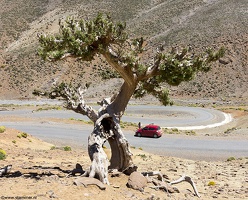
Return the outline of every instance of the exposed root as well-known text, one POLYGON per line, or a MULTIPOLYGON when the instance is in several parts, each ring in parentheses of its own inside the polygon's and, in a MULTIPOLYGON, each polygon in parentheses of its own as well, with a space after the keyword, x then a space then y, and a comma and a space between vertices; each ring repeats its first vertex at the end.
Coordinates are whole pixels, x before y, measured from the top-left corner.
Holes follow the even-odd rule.
POLYGON ((10 173, 12 166, 13 165, 9 165, 5 166, 5 167, 0 169, 0 177, 6 175, 10 173))
POLYGON ((170 182, 170 185, 177 184, 183 181, 185 181, 189 183, 190 183, 194 190, 196 196, 199 197, 200 197, 200 196, 198 192, 195 184, 191 178, 191 177, 184 175, 182 175, 178 180, 170 182))
POLYGON ((155 186, 151 188, 156 189, 163 189, 168 192, 171 193, 175 192, 179 192, 177 188, 171 187, 170 186, 174 184, 177 184, 183 181, 185 181, 191 184, 191 186, 192 186, 196 196, 199 197, 201 197, 200 196, 198 192, 195 184, 191 178, 191 177, 184 175, 177 180, 175 181, 169 182, 168 184, 164 182, 164 179, 162 173, 158 171, 155 171, 151 172, 143 172, 141 173, 145 176, 157 176, 159 181, 153 180, 153 182, 155 186))

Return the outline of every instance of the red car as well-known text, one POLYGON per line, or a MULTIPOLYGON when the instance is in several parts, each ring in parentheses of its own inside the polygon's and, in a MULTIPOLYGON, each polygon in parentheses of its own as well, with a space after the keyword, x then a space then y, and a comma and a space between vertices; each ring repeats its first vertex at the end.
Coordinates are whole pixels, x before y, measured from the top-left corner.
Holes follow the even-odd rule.
POLYGON ((153 124, 150 124, 142 128, 140 128, 136 131, 135 136, 142 137, 142 136, 147 137, 151 137, 156 138, 161 137, 163 132, 162 131, 161 127, 157 125, 153 124))

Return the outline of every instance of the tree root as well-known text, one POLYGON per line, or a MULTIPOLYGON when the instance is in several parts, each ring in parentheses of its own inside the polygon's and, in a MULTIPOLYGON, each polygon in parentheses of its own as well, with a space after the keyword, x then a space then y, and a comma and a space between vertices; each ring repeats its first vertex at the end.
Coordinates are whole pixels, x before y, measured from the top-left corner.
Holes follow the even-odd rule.
POLYGON ((170 182, 169 184, 171 185, 180 183, 181 182, 185 181, 189 183, 190 183, 194 190, 196 196, 199 197, 200 197, 199 193, 198 192, 195 184, 191 178, 191 177, 184 175, 182 175, 178 180, 170 182))
POLYGON ((0 177, 6 175, 10 173, 12 166, 13 165, 9 165, 5 166, 5 167, 0 169, 0 177))
POLYGON ((177 184, 184 181, 188 182, 192 186, 196 196, 199 197, 201 197, 200 196, 198 192, 195 184, 191 178, 191 177, 184 175, 183 175, 177 180, 170 182, 169 181, 167 185, 164 181, 164 176, 160 173, 162 172, 156 171, 152 171, 154 172, 143 172, 141 173, 145 176, 157 176, 159 181, 153 180, 151 181, 153 182, 155 186, 151 188, 156 189, 163 189, 167 192, 171 193, 175 192, 179 192, 177 188, 171 187, 170 186, 174 184, 177 184))

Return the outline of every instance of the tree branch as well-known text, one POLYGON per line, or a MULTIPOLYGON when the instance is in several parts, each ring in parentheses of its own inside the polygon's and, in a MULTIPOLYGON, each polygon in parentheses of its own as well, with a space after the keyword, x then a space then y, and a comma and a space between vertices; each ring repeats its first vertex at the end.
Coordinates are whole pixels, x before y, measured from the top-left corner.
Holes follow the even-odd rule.
POLYGON ((133 73, 130 72, 132 71, 127 70, 127 68, 123 66, 121 66, 119 57, 118 56, 110 46, 107 52, 102 53, 102 54, 110 65, 117 71, 118 71, 121 76, 128 84, 128 85, 132 85, 134 82, 134 78, 133 73))
POLYGON ((87 90, 86 89, 82 90, 80 86, 76 91, 68 87, 65 87, 65 94, 67 102, 67 108, 81 114, 88 116, 88 118, 94 122, 98 119, 98 115, 96 111, 90 106, 86 105, 83 97, 83 93, 87 90))

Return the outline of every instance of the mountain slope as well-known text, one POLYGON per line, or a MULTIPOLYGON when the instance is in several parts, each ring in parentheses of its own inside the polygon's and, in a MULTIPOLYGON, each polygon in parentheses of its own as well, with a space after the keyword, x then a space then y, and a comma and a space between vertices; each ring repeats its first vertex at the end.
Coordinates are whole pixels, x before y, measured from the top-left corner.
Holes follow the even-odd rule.
POLYGON ((200 50, 204 49, 206 46, 219 47, 223 45, 227 48, 227 53, 220 63, 216 63, 211 72, 207 74, 201 74, 194 80, 177 87, 170 87, 173 98, 212 98, 220 100, 236 100, 245 101, 248 96, 247 88, 248 84, 248 23, 247 0, 191 0, 187 1, 179 0, 146 0, 140 1, 124 0, 105 0, 100 1, 72 0, 66 1, 60 0, 52 1, 24 0, 6 1, 0 0, 0 4, 3 9, 0 12, 0 98, 32 98, 33 89, 49 89, 55 81, 70 80, 75 83, 85 84, 86 80, 92 83, 87 97, 110 95, 113 91, 108 91, 109 83, 115 87, 121 83, 117 80, 108 82, 104 84, 96 71, 108 65, 99 57, 94 63, 76 63, 71 60, 52 63, 43 61, 36 55, 37 43, 37 33, 43 32, 48 33, 55 33, 58 29, 58 21, 72 15, 76 17, 93 17, 99 12, 108 12, 116 21, 126 21, 129 32, 134 36, 144 36, 148 41, 149 49, 154 50, 158 44, 164 44, 165 48, 175 44, 184 45, 189 45, 200 50), (98 88, 105 84, 105 88, 98 88))

